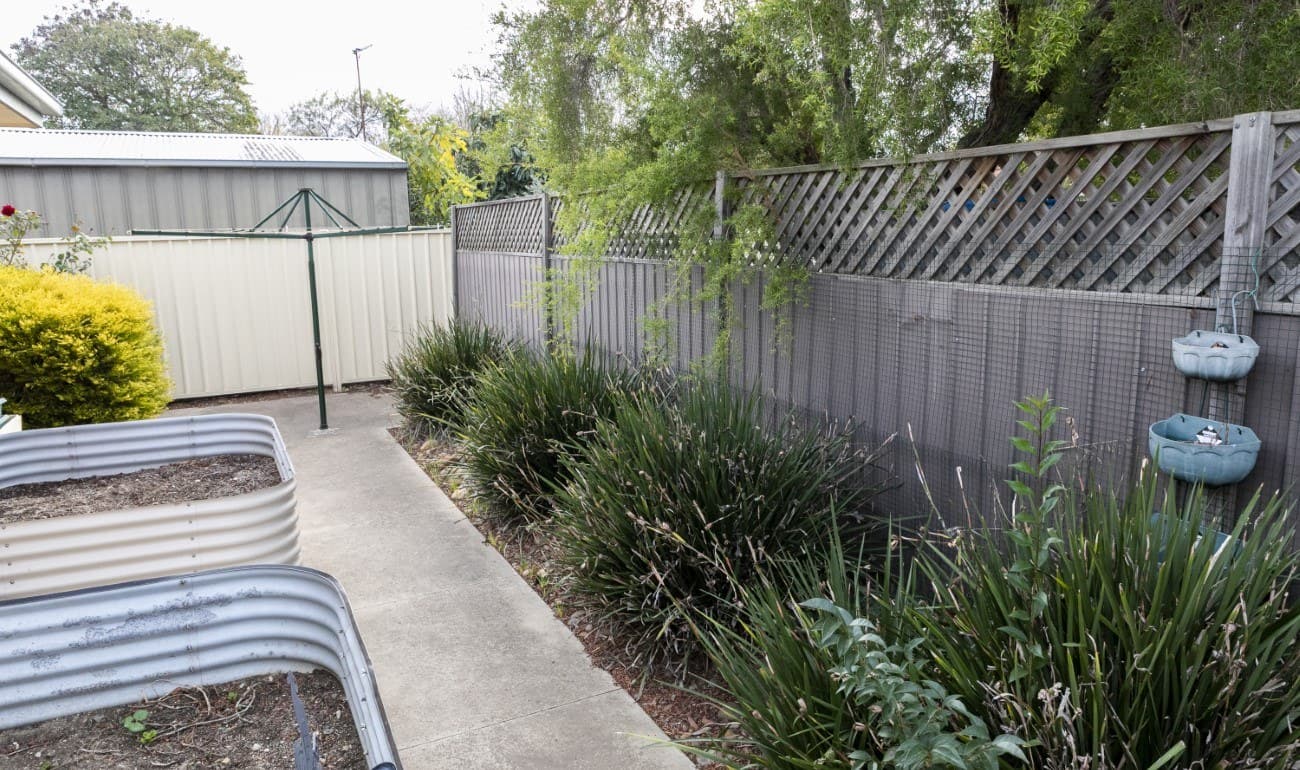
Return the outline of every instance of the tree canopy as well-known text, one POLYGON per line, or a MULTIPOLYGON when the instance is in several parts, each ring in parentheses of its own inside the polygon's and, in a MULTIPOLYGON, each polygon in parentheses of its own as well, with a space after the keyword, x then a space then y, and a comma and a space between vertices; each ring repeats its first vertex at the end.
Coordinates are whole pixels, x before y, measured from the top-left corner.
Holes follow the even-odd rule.
POLYGON ((53 125, 83 129, 209 132, 254 132, 258 124, 251 99, 246 92, 247 78, 239 57, 191 29, 138 17, 121 4, 91 0, 59 10, 12 47, 16 60, 63 103, 65 114, 53 125))
POLYGON ((592 189, 635 182, 646 174, 707 176, 712 170, 833 162, 1230 116, 1241 111, 1300 107, 1300 81, 1290 70, 1300 53, 1300 3, 1295 0, 742 0, 710 0, 701 14, 684 0, 543 0, 536 9, 497 14, 501 47, 497 71, 511 113, 558 186, 592 189))
MULTIPOLYGON (((362 138, 361 106, 355 91, 344 93, 326 91, 291 105, 285 112, 269 116, 262 121, 262 133, 343 138, 362 138)), ((384 143, 387 133, 383 106, 398 97, 386 92, 365 90, 362 96, 365 106, 365 138, 376 145, 384 143)))
POLYGON ((457 155, 468 149, 468 133, 445 118, 437 115, 419 116, 412 113, 400 99, 390 97, 379 105, 387 136, 383 147, 408 163, 408 189, 412 225, 445 225, 449 223, 451 206, 483 198, 474 178, 462 172, 457 163, 457 155))

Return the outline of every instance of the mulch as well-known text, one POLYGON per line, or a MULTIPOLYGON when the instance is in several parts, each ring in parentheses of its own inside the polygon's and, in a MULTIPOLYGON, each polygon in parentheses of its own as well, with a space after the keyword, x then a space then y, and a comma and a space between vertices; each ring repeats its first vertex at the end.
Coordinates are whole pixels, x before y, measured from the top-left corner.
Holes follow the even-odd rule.
MULTIPOLYGON (((153 768, 184 770, 215 768, 283 770, 294 767, 294 742, 299 736, 286 675, 253 677, 224 685, 179 688, 162 697, 135 705, 97 710, 0 732, 0 770, 118 770, 153 768), (140 709, 148 711, 142 726, 154 735, 127 730, 122 721, 140 709)), ((328 671, 294 675, 323 768, 327 770, 363 770, 368 767, 340 682, 328 671)))
POLYGON ((0 489, 0 524, 85 514, 151 505, 173 504, 236 495, 277 485, 281 480, 275 459, 260 455, 243 454, 207 457, 170 464, 131 473, 12 486, 0 489))

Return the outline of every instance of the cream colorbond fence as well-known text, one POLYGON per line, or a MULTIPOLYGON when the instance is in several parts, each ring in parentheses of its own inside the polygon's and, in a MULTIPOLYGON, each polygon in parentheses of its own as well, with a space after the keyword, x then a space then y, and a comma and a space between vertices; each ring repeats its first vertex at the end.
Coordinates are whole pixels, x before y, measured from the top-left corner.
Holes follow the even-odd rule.
MULTIPOLYGON (((165 346, 165 355, 176 399, 310 386, 315 384, 305 242, 301 240, 277 239, 121 237, 94 255, 91 276, 130 286, 152 303, 165 346)), ((420 324, 445 321, 452 316, 452 257, 449 231, 429 230, 317 240, 315 245, 325 377, 333 386, 386 378, 384 364, 420 324)), ((57 242, 40 240, 30 243, 27 254, 31 263, 40 263, 56 250, 57 242)))

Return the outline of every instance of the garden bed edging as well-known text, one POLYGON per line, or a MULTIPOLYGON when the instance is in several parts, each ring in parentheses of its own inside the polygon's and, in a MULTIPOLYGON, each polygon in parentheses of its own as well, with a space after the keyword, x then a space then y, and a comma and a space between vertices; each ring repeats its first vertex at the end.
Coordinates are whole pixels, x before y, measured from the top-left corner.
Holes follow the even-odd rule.
POLYGON ((35 430, 0 436, 0 487, 127 473, 181 461, 224 454, 256 454, 274 458, 282 480, 278 485, 241 494, 177 504, 143 506, 96 513, 0 524, 0 599, 10 599, 243 564, 296 564, 299 560, 294 471, 278 429, 272 418, 250 414, 217 414, 35 430))

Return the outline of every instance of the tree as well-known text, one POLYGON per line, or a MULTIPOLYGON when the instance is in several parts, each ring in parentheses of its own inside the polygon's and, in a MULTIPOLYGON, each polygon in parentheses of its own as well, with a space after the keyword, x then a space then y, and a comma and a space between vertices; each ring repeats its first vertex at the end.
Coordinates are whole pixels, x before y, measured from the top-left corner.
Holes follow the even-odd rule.
POLYGON ((984 117, 960 138, 962 147, 1018 141, 1026 136, 1062 136, 1180 122, 1202 121, 1250 111, 1290 109, 1300 105, 1300 83, 1291 69, 1300 54, 1300 4, 1292 0, 1020 0, 998 0, 984 11, 983 46, 992 56, 984 117))
POLYGON ((905 154, 1228 116, 1239 112, 1300 107, 1300 82, 1290 70, 1300 55, 1300 3, 1295 0, 746 0, 711 0, 705 14, 692 13, 681 0, 542 0, 537 8, 496 16, 501 42, 496 71, 509 102, 503 111, 530 136, 530 148, 558 186, 603 187, 637 179, 627 171, 664 163, 703 178, 714 170, 852 160, 887 154, 905 154))
POLYGON ((537 191, 542 181, 543 175, 536 165, 536 160, 525 146, 512 140, 506 117, 500 112, 487 108, 468 114, 466 149, 456 153, 457 167, 463 174, 474 179, 484 199, 495 200, 531 194, 537 191))
POLYGON ((248 80, 239 57, 191 29, 159 21, 137 18, 125 5, 88 0, 79 5, 66 7, 46 18, 33 32, 12 46, 17 61, 63 102, 65 115, 53 123, 61 127, 85 129, 211 132, 255 132, 258 120, 246 88, 248 80))
MULTIPOLYGON (((292 105, 282 114, 262 122, 262 130, 286 135, 353 138, 362 138, 359 102, 355 91, 349 93, 325 92, 292 105)), ((364 136, 373 144, 382 144, 386 136, 386 127, 382 107, 385 102, 396 97, 383 91, 374 92, 366 90, 362 93, 366 107, 364 136)))
POLYGON ((476 200, 482 196, 473 179, 460 171, 457 166, 456 155, 467 150, 467 133, 441 116, 414 117, 400 99, 389 98, 380 105, 388 136, 385 148, 408 163, 408 186, 412 225, 445 225, 449 223, 451 206, 476 200))

